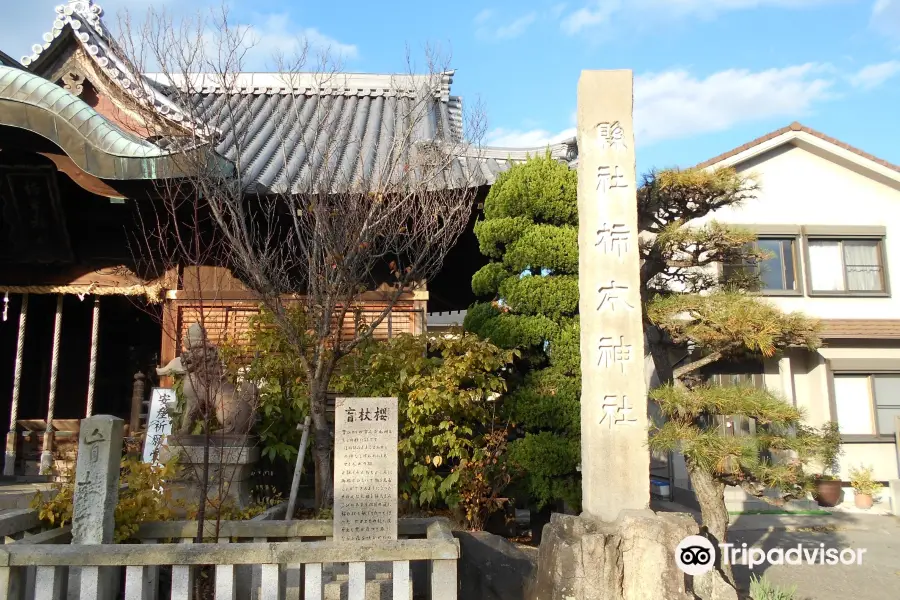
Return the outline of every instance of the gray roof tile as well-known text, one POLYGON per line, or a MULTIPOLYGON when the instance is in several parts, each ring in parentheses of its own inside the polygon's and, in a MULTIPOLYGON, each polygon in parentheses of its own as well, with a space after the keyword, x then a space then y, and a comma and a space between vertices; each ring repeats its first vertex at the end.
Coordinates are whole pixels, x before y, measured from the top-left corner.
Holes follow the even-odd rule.
MULTIPOLYGON (((463 107, 461 98, 451 95, 453 71, 431 75, 389 75, 349 73, 250 73, 230 74, 227 81, 199 73, 173 81, 159 75, 140 73, 120 58, 115 42, 102 22, 102 9, 90 0, 75 0, 58 7, 51 31, 22 58, 23 65, 38 65, 67 28, 85 51, 122 90, 165 117, 179 130, 214 144, 217 152, 236 165, 248 190, 263 193, 280 193, 327 189, 336 190, 345 185, 400 166, 414 164, 417 156, 396 156, 399 148, 408 154, 426 150, 428 145, 440 148, 454 158, 448 173, 440 185, 453 187, 491 184, 513 163, 549 150, 560 161, 574 158, 574 140, 544 148, 518 149, 475 147, 463 141, 463 107)), ((179 141, 175 138, 157 141, 162 148, 179 141)))

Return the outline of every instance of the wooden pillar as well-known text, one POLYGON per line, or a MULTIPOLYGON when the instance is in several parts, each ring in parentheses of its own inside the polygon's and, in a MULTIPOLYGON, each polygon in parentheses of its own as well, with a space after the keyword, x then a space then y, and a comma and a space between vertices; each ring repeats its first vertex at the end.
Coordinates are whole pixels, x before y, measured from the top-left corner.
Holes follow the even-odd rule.
POLYGON ((8 476, 13 476, 15 471, 18 406, 20 393, 25 334, 27 321, 29 295, 23 293, 20 312, 14 373, 14 380, 10 416, 10 425, 7 440, 6 454, 3 475, 8 476))
POLYGON ((53 443, 53 428, 52 423, 54 412, 57 387, 62 318, 64 296, 60 293, 57 298, 57 303, 55 317, 51 363, 50 386, 48 404, 47 423, 43 438, 43 447, 40 462, 40 474, 51 474, 53 443))
POLYGON ((86 417, 91 417, 93 414, 93 407, 95 387, 96 372, 98 349, 99 321, 100 315, 100 300, 99 296, 95 296, 93 310, 90 356, 89 377, 87 394, 86 417))

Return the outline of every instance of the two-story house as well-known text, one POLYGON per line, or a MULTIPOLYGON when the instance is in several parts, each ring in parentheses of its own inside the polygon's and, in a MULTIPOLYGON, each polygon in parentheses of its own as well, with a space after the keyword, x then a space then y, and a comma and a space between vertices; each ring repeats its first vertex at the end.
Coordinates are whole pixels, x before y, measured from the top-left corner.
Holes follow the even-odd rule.
MULTIPOLYGON (((900 288, 900 200, 900 168, 796 122, 698 165, 703 168, 730 166, 752 174, 761 187, 755 199, 740 206, 721 210, 707 218, 743 226, 759 234, 758 244, 772 256, 760 266, 764 294, 784 311, 799 311, 821 320, 823 345, 816 353, 796 348, 743 374, 803 410, 809 423, 817 426, 832 419, 838 423, 843 441, 840 476, 848 487, 848 468, 862 464, 874 467, 875 478, 882 481, 898 478, 898 450, 895 425, 900 414, 900 288)), ((676 488, 690 488, 678 459, 673 469, 676 488)), ((845 489, 845 498, 852 499, 852 491, 845 489)))

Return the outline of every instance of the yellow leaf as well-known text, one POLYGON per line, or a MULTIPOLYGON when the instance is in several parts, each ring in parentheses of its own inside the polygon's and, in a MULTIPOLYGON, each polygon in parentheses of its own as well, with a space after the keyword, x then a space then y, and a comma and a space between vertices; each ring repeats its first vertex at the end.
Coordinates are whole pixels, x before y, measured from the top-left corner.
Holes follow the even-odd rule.
POLYGON ((432 460, 432 462, 437 469, 438 466, 439 468, 442 463, 442 457, 440 456, 435 456, 432 460))

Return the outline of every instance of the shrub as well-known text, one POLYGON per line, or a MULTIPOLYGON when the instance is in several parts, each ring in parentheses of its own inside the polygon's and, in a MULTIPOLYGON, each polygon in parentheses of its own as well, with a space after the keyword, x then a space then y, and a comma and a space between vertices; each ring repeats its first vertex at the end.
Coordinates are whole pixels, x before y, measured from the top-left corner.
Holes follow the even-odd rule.
POLYGON ((873 479, 873 468, 865 466, 861 464, 859 468, 851 467, 849 470, 850 482, 852 487, 857 494, 869 495, 871 496, 876 494, 882 489, 882 485, 873 479))
POLYGON ((509 446, 509 456, 521 477, 514 486, 540 508, 563 499, 576 507, 580 504, 580 477, 577 471, 580 428, 580 364, 578 314, 579 293, 578 282, 577 173, 548 155, 534 157, 500 175, 485 200, 484 219, 474 226, 481 252, 492 260, 472 277, 473 293, 486 299, 470 307, 465 320, 465 328, 503 348, 519 349, 522 356, 511 379, 511 392, 504 406, 504 418, 514 425, 515 435, 509 446))
POLYGON ((796 586, 788 587, 780 587, 770 582, 766 576, 760 577, 752 574, 750 582, 750 594, 751 600, 794 600, 796 590, 796 586))
POLYGON ((473 335, 458 333, 443 337, 402 335, 385 342, 371 341, 360 346, 355 353, 344 360, 332 384, 335 391, 362 396, 395 396, 399 399, 400 429, 401 498, 414 507, 455 506, 461 499, 459 466, 466 461, 478 460, 479 453, 488 451, 487 437, 495 430, 506 430, 501 423, 501 406, 506 387, 504 371, 517 353, 501 349, 473 335))
MULTIPOLYGON (((176 473, 177 465, 173 462, 164 465, 145 463, 135 457, 127 456, 121 460, 120 479, 120 490, 115 513, 115 525, 114 542, 118 543, 131 539, 138 530, 141 523, 172 519, 172 502, 171 497, 164 484, 167 479, 171 479, 176 473)), ((73 468, 63 482, 56 486, 56 495, 45 501, 39 492, 31 503, 32 508, 37 509, 41 521, 52 527, 61 527, 70 523, 72 519, 75 481, 75 472, 73 468)))

